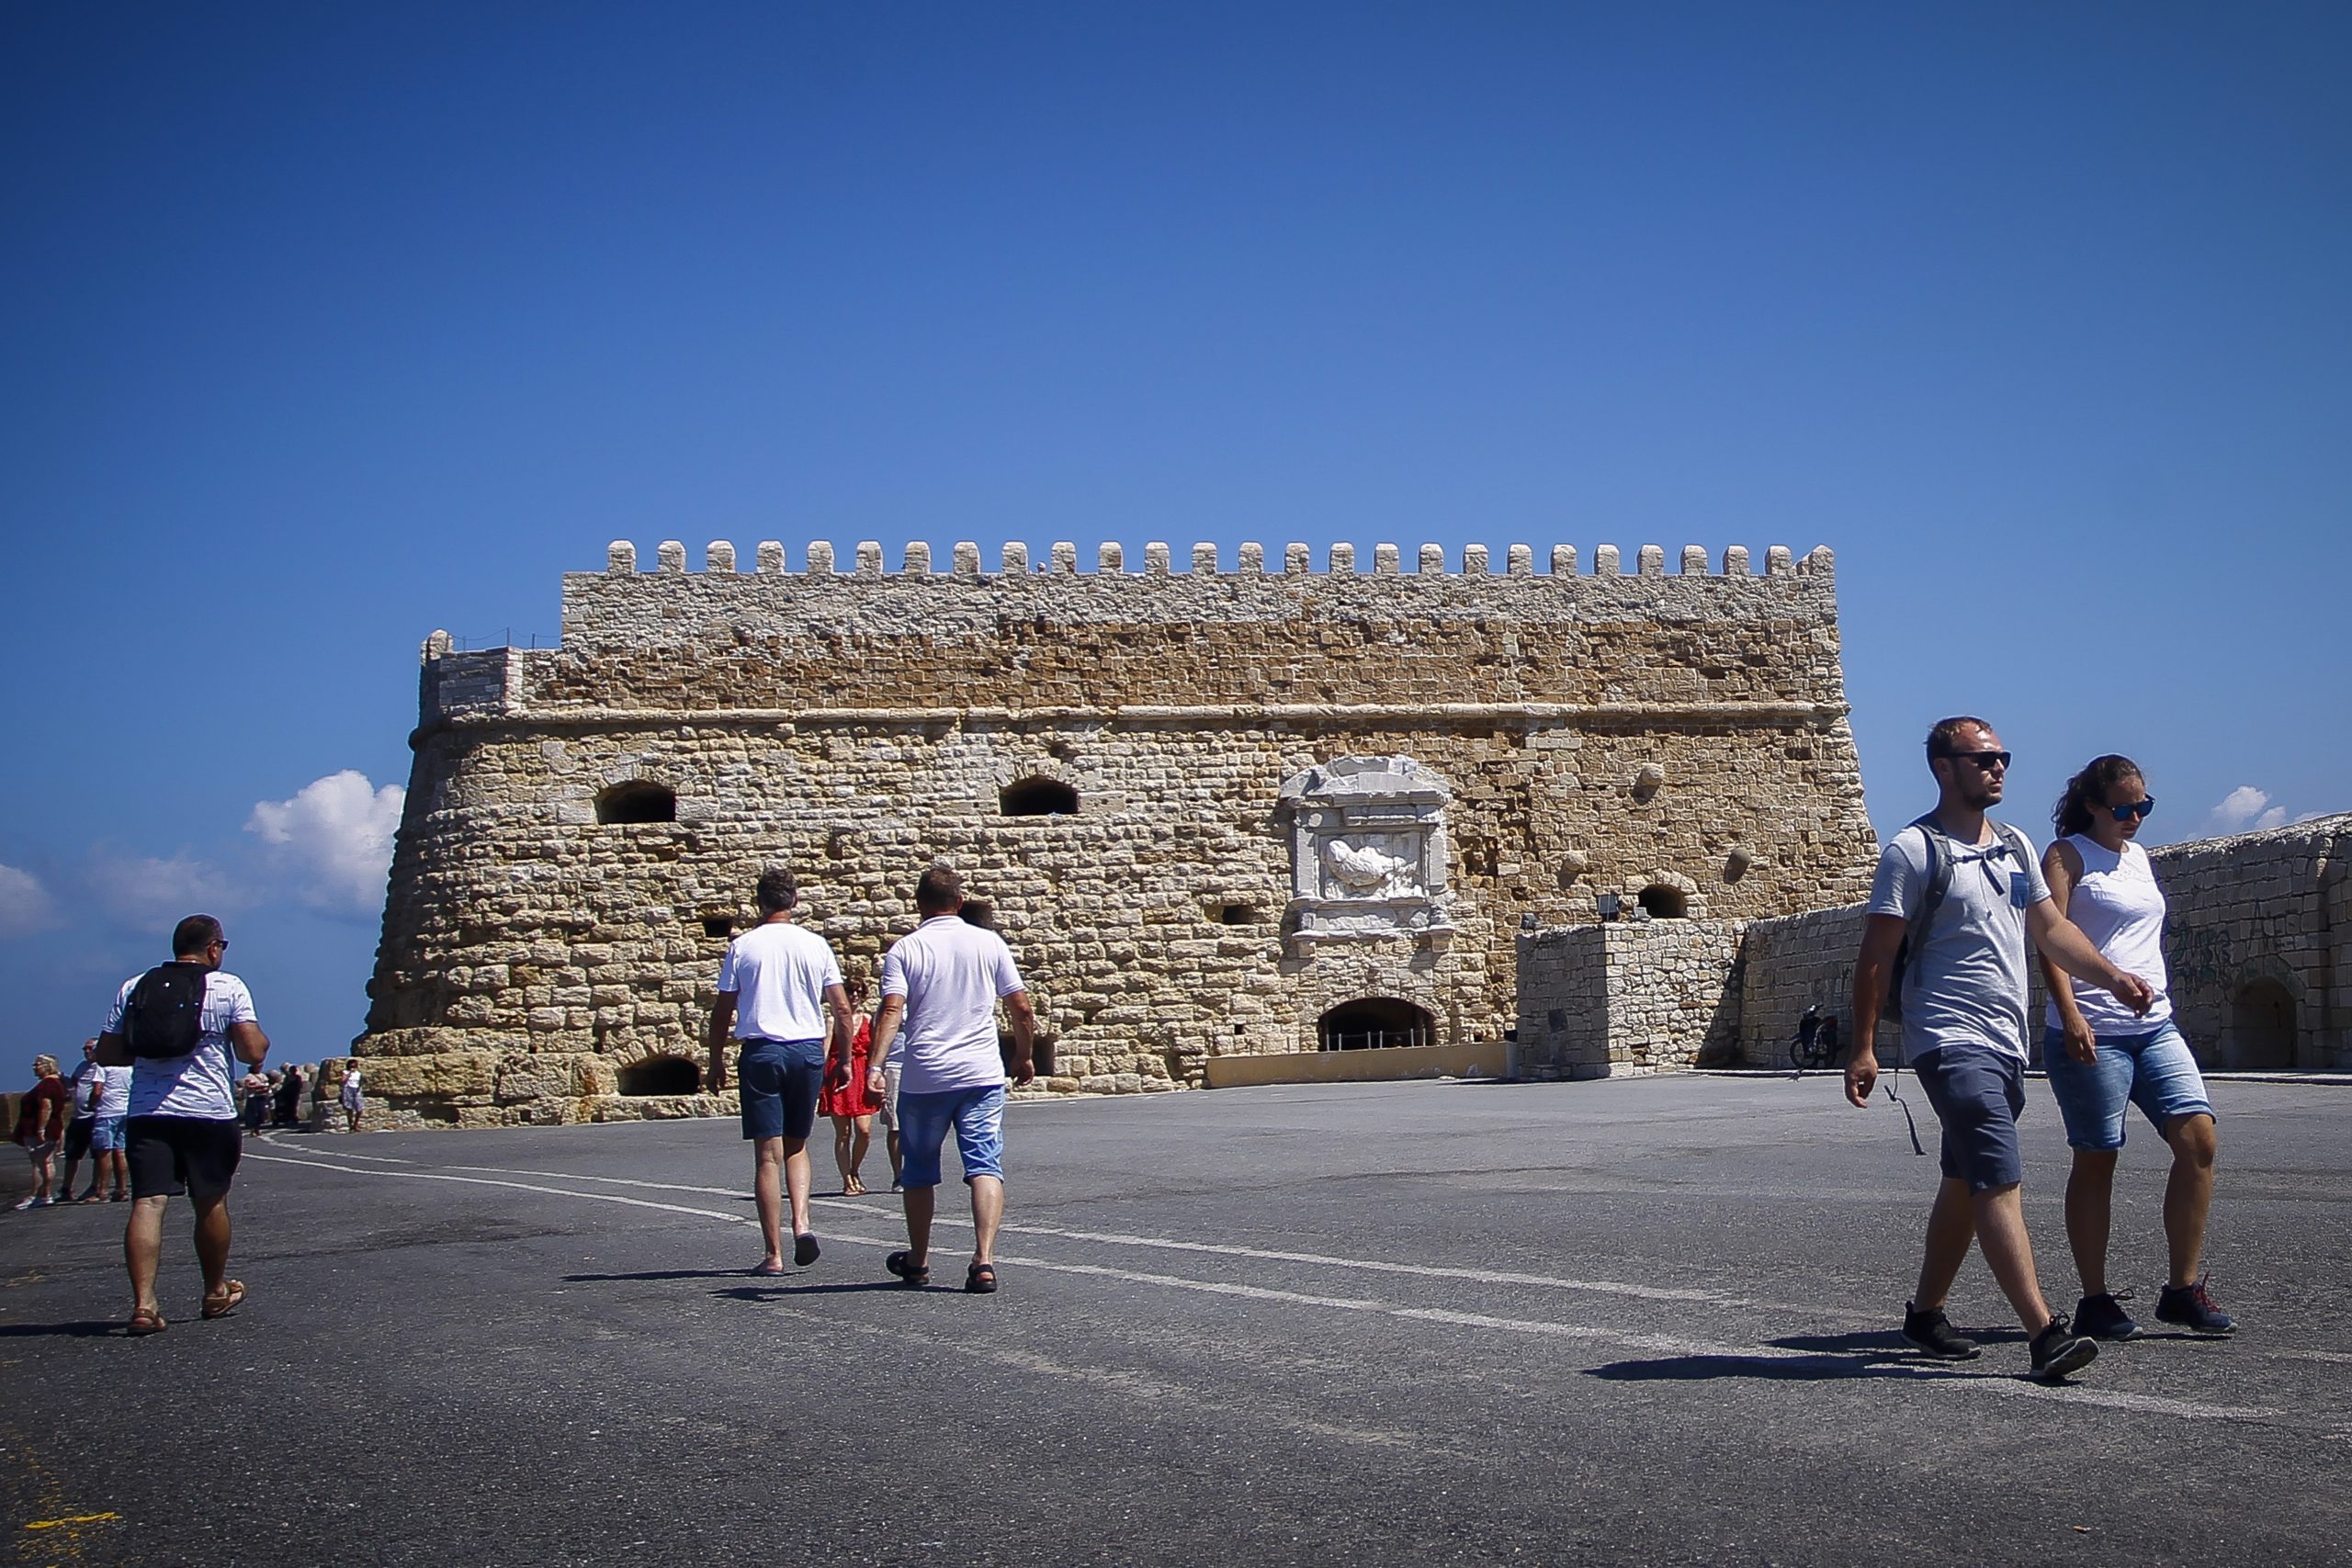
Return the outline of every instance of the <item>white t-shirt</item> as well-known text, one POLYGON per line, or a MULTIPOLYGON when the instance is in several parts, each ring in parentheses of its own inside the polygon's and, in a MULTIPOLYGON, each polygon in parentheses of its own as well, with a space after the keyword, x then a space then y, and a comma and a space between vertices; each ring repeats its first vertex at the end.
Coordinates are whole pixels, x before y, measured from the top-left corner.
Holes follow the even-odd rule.
POLYGON ((97 1105, 103 1090, 105 1069, 93 1061, 85 1060, 75 1067, 69 1079, 73 1091, 73 1119, 78 1121, 95 1118, 98 1113, 97 1105))
POLYGON ((823 1041, 828 1033, 824 992, 843 981, 831 945, 820 935, 787 920, 764 923, 731 941, 719 970, 718 991, 738 996, 733 1032, 739 1040, 823 1041))
MULTIPOLYGON (((2082 874, 2072 889, 2066 914, 2105 957, 2124 972, 2139 976, 2154 988, 2154 999, 2145 1015, 2139 1015, 2108 991, 2086 981, 2073 987, 2076 1006, 2096 1036, 2145 1034, 2173 1019, 2162 940, 2167 907, 2145 849, 2127 840, 2120 853, 2106 850, 2086 835, 2068 835, 2063 841, 2075 847, 2081 859, 2082 874)), ((2054 1003, 2047 1003, 2044 1013, 2049 1028, 2064 1027, 2054 1003)))
POLYGON ((97 1067, 101 1081, 95 1114, 100 1119, 118 1118, 127 1114, 133 1078, 133 1067, 108 1066, 97 1067))
POLYGON ((996 1021, 997 1000, 1025 988, 1009 949, 998 933, 971 925, 953 914, 931 917, 889 950, 882 969, 881 995, 906 998, 906 1018, 892 1043, 890 1061, 904 1063, 900 1093, 923 1094, 1003 1084, 1005 1077, 996 1021))
MULTIPOLYGON (((136 1057, 132 1066, 126 1113, 132 1116, 157 1115, 233 1121, 239 1116, 227 1030, 235 1022, 258 1023, 253 1000, 244 983, 234 976, 216 969, 206 976, 206 993, 200 1019, 202 1032, 197 1048, 184 1056, 169 1058, 136 1057)), ((120 1035, 123 1011, 141 976, 136 975, 122 984, 106 1019, 104 1033, 120 1035)))

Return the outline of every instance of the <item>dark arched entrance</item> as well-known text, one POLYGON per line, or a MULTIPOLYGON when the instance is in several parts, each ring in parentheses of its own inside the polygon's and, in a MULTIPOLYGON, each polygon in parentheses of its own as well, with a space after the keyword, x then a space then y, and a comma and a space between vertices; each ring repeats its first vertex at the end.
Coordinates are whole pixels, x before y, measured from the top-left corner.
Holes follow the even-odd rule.
POLYGON ((2292 1067, 2295 1064, 2297 1028, 2296 1001, 2284 985, 2273 977, 2252 980, 2238 991, 2233 1005, 2231 1038, 2226 1065, 2233 1068, 2264 1069, 2292 1067))
POLYGON ((1419 1006, 1396 998, 1368 998, 1348 1002, 1327 1011, 1317 1021, 1318 1049, 1324 1051, 1431 1045, 1437 1043, 1433 1016, 1419 1006))
POLYGON ((696 1094, 700 1087, 700 1072, 692 1061, 679 1056, 656 1055, 619 1069, 617 1077, 621 1095, 640 1097, 696 1094))

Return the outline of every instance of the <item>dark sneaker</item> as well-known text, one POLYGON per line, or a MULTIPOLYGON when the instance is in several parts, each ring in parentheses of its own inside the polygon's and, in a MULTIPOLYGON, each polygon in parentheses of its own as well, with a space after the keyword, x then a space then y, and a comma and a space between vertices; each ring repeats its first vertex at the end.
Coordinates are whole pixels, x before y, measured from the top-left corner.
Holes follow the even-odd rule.
POLYGON ((2211 1300, 2204 1279, 2201 1275, 2195 1283, 2186 1287, 2165 1286, 2160 1294, 2156 1315, 2161 1322, 2185 1327, 2195 1333, 2212 1336, 2226 1336, 2234 1332, 2234 1320, 2216 1309, 2211 1300))
POLYGON ((2073 1321, 2077 1332, 2098 1340, 2126 1341, 2139 1337, 2143 1331, 2120 1305, 2115 1294, 2102 1294, 2081 1297, 2073 1321))
POLYGON ((2031 1372, 2037 1378, 2054 1382, 2091 1363, 2098 1353, 2096 1341, 2074 1331, 2065 1316, 2057 1314, 2030 1341, 2031 1372))
POLYGON ((1978 1343, 1957 1333, 1940 1309, 1920 1310, 1907 1303, 1902 1337, 1905 1342, 1931 1358, 1951 1360, 1974 1359, 1981 1353, 1978 1343))

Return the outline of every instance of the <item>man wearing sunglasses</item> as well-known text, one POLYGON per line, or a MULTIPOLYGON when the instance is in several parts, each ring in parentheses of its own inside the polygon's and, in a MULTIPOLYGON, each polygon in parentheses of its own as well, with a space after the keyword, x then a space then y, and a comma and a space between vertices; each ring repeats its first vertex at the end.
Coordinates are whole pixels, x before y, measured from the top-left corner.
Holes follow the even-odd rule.
POLYGON ((2027 1060, 2027 936, 2058 968, 2112 993, 2135 1013, 2150 1006, 2151 987, 2111 964, 2055 907, 2032 847, 2017 829, 1987 818, 1986 809, 2002 799, 2009 754, 1984 719, 1962 716, 1939 721, 1928 733, 1927 757, 1940 791, 1938 807, 1894 836, 1880 857, 1854 980, 1854 1040, 1845 1071, 1847 1099, 1863 1107, 1876 1084, 1875 1032, 1892 976, 1902 1019, 1902 1058, 1915 1071, 1942 1125, 1941 1179, 1928 1221, 1923 1263, 1903 1330, 1906 1342, 1939 1359, 1973 1359, 1980 1347, 1953 1329, 1942 1308, 1973 1242, 1982 1240, 1986 1261, 2030 1337, 2033 1375, 2056 1380, 2095 1359, 2098 1345, 2049 1310, 2039 1285, 2021 1202, 2022 1167, 2016 1128, 2027 1060))

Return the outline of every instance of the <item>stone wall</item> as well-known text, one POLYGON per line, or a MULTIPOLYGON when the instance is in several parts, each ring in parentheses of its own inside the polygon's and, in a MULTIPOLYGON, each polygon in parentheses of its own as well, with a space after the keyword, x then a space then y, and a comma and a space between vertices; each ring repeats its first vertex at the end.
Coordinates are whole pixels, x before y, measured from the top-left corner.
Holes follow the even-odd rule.
MULTIPOLYGON (((1871 844, 1843 697, 1830 555, 1709 558, 1645 547, 1631 575, 1605 547, 1587 574, 1565 547, 1538 573, 1533 552, 1421 549, 1415 572, 1385 545, 1363 574, 1342 546, 1317 573, 1294 546, 1272 572, 1255 547, 1227 574, 1204 547, 1182 573, 1154 546, 1136 574, 1107 546, 1090 573, 1060 545, 1035 570, 1018 546, 994 573, 965 545, 942 574, 919 547, 896 574, 865 545, 847 573, 818 545, 797 573, 766 544, 749 574, 718 544, 699 574, 667 543, 648 574, 617 545, 605 572, 567 576, 560 649, 458 653, 439 633, 425 645, 414 761, 361 1053, 389 1123, 487 1124, 709 1111, 724 1100, 624 1093, 626 1071, 670 1056, 696 1061, 718 961, 762 866, 786 863, 801 875, 805 917, 863 974, 912 921, 910 889, 923 865, 945 859, 990 903, 1031 983, 1060 1092, 1170 1089, 1200 1082, 1210 1055, 1314 1049, 1327 1010, 1373 999, 1409 1005, 1435 1044, 1498 1039, 1518 1019, 1515 936, 1522 923, 1591 920, 1597 893, 1671 897, 1694 917, 1737 919, 1852 900, 1866 887, 1871 844), (1421 863, 1337 919, 1318 919, 1294 815, 1323 798, 1299 781, 1341 761, 1421 783, 1421 863), (1072 815, 1008 816, 1008 791, 1043 783, 1075 794, 1072 815), (605 820, 629 788, 673 803, 667 821, 605 820)), ((1410 857, 1328 842, 1377 869, 1410 857)))
POLYGON ((1737 1047, 1741 922, 1673 919, 1578 926, 1523 933, 1518 940, 1517 1072, 1530 1078, 1586 1078, 1656 1072, 1731 1061, 1737 1047))
MULTIPOLYGON (((2211 1068, 2352 1068, 2352 813, 2293 826, 2154 849, 2150 858, 2167 897, 2166 962, 2177 1018, 2200 1061, 2211 1068)), ((1863 922, 1862 908, 1856 905, 1752 922, 1747 929, 1738 1037, 1740 1056, 1753 1065, 1783 1066, 1797 1021, 1808 1004, 1849 1018, 1852 973, 1863 922)), ((2030 1017, 2038 1055, 2043 1001, 2037 964, 2030 1017)), ((1897 1033, 1891 1024, 1881 1030, 1880 1053, 1891 1057, 1897 1033)))

